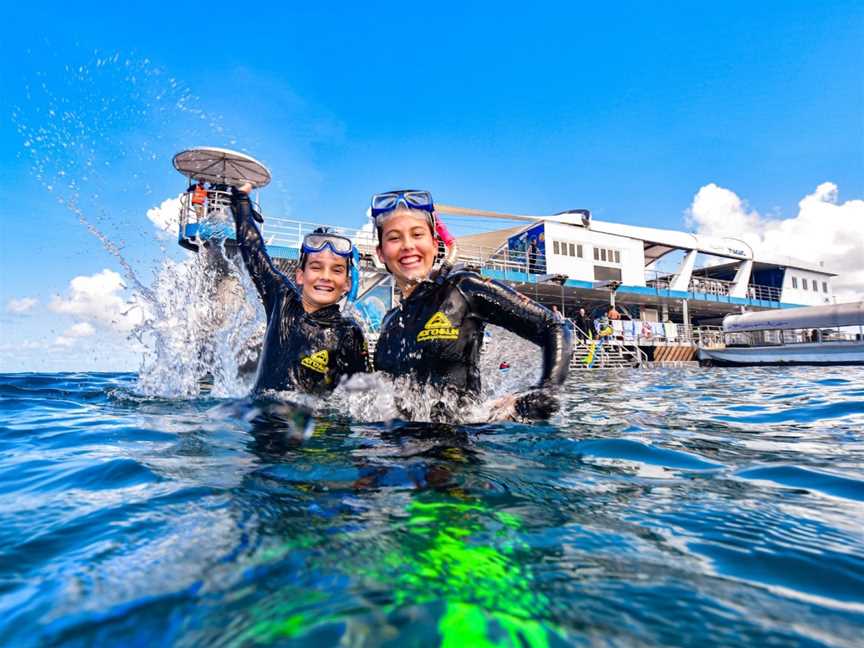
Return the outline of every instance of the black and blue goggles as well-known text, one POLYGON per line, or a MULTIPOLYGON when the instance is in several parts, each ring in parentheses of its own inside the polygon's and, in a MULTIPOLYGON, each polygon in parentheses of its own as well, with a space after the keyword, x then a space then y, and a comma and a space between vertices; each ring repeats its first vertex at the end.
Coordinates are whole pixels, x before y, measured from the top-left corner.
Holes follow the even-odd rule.
POLYGON ((431 195, 428 191, 416 190, 399 190, 373 195, 371 201, 371 215, 373 222, 377 223, 379 217, 396 209, 401 204, 410 209, 417 209, 425 211, 430 214, 434 214, 434 203, 431 195))
POLYGON ((301 254, 317 253, 329 248, 332 253, 346 258, 351 259, 353 252, 353 242, 348 238, 337 234, 329 233, 310 233, 304 237, 301 248, 301 254))

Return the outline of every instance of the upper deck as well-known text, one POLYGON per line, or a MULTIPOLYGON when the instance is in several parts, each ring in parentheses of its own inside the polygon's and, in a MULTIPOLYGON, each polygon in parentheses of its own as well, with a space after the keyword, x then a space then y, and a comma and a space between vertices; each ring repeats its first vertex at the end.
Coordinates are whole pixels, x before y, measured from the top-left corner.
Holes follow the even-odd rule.
MULTIPOLYGON (((482 275, 507 282, 525 294, 548 305, 556 304, 566 314, 578 306, 609 304, 611 290, 617 303, 649 320, 664 321, 718 320, 730 312, 782 308, 834 301, 829 287, 833 274, 800 264, 781 265, 770 259, 756 258, 748 248, 721 249, 717 242, 701 240, 677 231, 678 237, 636 238, 636 231, 615 231, 618 225, 594 222, 587 227, 558 218, 528 223, 511 221, 511 227, 488 230, 472 234, 478 223, 465 223, 448 216, 447 223, 457 236, 459 248, 458 260, 477 269, 482 275), (657 270, 658 260, 677 251, 682 258, 673 271, 657 270), (696 260, 709 248, 715 251, 713 262, 699 267, 696 260), (680 247, 691 240, 690 248, 680 247)), ((263 230, 268 249, 274 257, 287 260, 296 259, 303 236, 321 224, 266 216, 263 230)), ((363 259, 364 283, 385 272, 374 254, 376 241, 372 229, 330 228, 354 239, 363 259)), ((386 276, 376 278, 376 284, 386 283, 386 276)))

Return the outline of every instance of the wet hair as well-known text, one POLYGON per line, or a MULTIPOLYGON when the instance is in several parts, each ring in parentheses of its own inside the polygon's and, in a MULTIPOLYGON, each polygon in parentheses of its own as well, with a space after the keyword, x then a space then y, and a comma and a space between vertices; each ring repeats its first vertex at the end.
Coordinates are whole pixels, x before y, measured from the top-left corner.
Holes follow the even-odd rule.
MULTIPOLYGON (((302 250, 302 241, 301 244, 301 252, 298 264, 298 268, 302 271, 304 271, 308 258, 309 254, 303 251, 302 250)), ((330 233, 330 229, 327 227, 317 227, 311 234, 326 234, 330 233)), ((346 269, 350 271, 351 263, 351 257, 344 257, 346 262, 346 269)))

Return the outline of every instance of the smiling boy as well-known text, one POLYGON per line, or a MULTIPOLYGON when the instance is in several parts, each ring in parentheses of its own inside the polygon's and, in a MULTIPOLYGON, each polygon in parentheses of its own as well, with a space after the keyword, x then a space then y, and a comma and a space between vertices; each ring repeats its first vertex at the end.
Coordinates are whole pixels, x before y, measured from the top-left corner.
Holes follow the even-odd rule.
POLYGON ((367 346, 361 329, 355 320, 341 316, 338 303, 351 287, 352 242, 346 238, 320 229, 304 237, 299 261, 293 282, 276 267, 266 250, 262 236, 254 221, 252 208, 248 195, 251 186, 245 185, 233 192, 232 206, 238 243, 245 265, 259 293, 266 312, 267 325, 254 391, 292 389, 307 392, 318 393, 333 390, 341 377, 368 371, 367 346))

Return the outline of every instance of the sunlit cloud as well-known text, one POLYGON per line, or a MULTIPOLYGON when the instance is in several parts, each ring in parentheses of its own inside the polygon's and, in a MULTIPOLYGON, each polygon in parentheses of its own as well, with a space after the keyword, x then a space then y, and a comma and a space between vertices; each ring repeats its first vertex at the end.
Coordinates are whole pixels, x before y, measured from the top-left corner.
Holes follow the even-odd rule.
POLYGON ((49 309, 57 313, 71 315, 90 323, 110 328, 119 331, 128 331, 141 322, 143 315, 140 306, 124 298, 121 294, 126 288, 119 274, 109 269, 105 269, 101 272, 88 276, 78 276, 70 281, 68 294, 64 297, 55 296, 49 305, 49 309))
POLYGON ((32 310, 33 308, 38 302, 37 298, 27 297, 23 297, 21 298, 15 298, 11 299, 7 302, 6 309, 8 313, 19 315, 24 314, 32 310))
POLYGON ((54 341, 55 346, 67 347, 71 347, 80 339, 95 335, 95 329, 90 323, 82 322, 73 325, 65 331, 62 335, 57 337, 54 341))
POLYGON ((179 225, 179 218, 181 206, 180 197, 165 199, 159 206, 148 209, 146 213, 147 217, 155 227, 157 231, 157 237, 165 239, 172 235, 176 235, 179 225))
POLYGON ((838 301, 864 299, 864 200, 839 201, 837 186, 829 181, 819 185, 814 192, 800 199, 798 215, 786 219, 762 215, 732 191, 712 183, 700 188, 686 214, 688 223, 697 233, 715 236, 733 236, 749 243, 756 253, 790 257, 816 264, 823 263, 825 270, 840 275, 831 282, 838 301))

